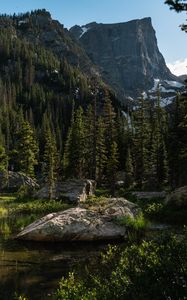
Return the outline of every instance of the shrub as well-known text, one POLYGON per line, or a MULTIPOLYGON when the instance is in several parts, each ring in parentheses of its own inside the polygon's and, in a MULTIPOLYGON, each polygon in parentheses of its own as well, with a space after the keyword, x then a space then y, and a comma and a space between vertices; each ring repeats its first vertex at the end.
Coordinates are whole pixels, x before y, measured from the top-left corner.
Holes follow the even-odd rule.
POLYGON ((103 256, 101 264, 101 270, 94 273, 89 270, 84 279, 78 279, 72 272, 67 279, 62 279, 58 290, 55 299, 60 300, 64 299, 71 300, 112 300, 116 299, 127 300, 160 300, 164 299, 177 300, 181 300, 186 299, 187 291, 187 237, 185 233, 180 239, 174 236, 166 236, 153 241, 144 241, 139 245, 133 244, 122 250, 118 248, 110 248, 107 255, 103 256))

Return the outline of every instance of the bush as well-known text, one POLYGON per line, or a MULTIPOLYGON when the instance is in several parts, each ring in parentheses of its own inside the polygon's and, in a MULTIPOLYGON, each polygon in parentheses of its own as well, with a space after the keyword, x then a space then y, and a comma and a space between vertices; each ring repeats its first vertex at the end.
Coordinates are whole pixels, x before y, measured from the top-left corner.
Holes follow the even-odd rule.
POLYGON ((71 300, 112 300, 116 299, 127 300, 160 300, 164 299, 177 300, 181 300, 186 299, 187 293, 187 238, 186 233, 180 238, 173 236, 166 236, 156 241, 144 241, 139 245, 134 244, 127 247, 122 251, 118 247, 110 248, 107 254, 103 256, 100 266, 102 266, 100 272, 88 271, 84 279, 78 279, 74 274, 70 273, 68 279, 62 279, 58 290, 55 299, 60 300, 64 299, 71 300))
POLYGON ((17 200, 21 200, 20 201, 28 199, 28 196, 30 199, 33 192, 31 188, 26 185, 22 185, 19 189, 16 194, 17 194, 17 200))

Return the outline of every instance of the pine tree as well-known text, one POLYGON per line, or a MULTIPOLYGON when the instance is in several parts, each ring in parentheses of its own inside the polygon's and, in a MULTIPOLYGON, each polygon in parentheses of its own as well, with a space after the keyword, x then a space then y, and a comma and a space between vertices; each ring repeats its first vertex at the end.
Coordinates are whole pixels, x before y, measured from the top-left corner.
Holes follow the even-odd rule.
POLYGON ((127 150, 126 160, 125 167, 125 185, 126 187, 130 187, 133 183, 134 179, 134 170, 132 157, 131 152, 129 147, 127 150))
POLYGON ((170 179, 172 187, 175 187, 183 185, 187 183, 186 168, 187 170, 187 120, 187 97, 184 95, 177 95, 174 105, 174 110, 170 115, 169 138, 169 157, 170 175, 170 179))
POLYGON ((50 129, 51 128, 48 128, 45 134, 45 140, 44 155, 43 160, 44 158, 44 164, 43 171, 48 188, 48 195, 50 200, 54 198, 54 194, 53 194, 56 182, 58 177, 59 163, 59 157, 57 149, 56 144, 55 138, 50 129))
POLYGON ((5 151, 5 149, 1 144, 0 146, 0 172, 4 173, 3 174, 2 181, 1 185, 3 186, 4 185, 6 186, 8 182, 8 157, 5 151))
POLYGON ((5 148, 4 147, 0 145, 0 172, 7 172, 8 170, 8 157, 5 151, 5 148))
POLYGON ((106 90, 104 96, 103 114, 103 118, 105 126, 105 133, 106 147, 109 151, 111 144, 115 141, 116 141, 117 134, 116 131, 116 114, 112 105, 111 98, 110 100, 109 94, 106 90))
POLYGON ((17 134, 17 152, 19 169, 27 175, 33 178, 35 177, 35 167, 38 163, 37 159, 38 149, 38 145, 34 136, 34 133, 32 128, 28 122, 24 120, 21 124, 17 134))
POLYGON ((85 145, 84 147, 85 139, 85 130, 83 114, 83 110, 80 106, 75 113, 75 117, 69 129, 67 140, 65 146, 64 156, 63 161, 64 169, 67 177, 83 178, 85 175, 84 171, 85 169, 85 145))
POLYGON ((87 177, 88 178, 95 179, 96 177, 96 142, 97 138, 96 133, 96 104, 94 100, 94 103, 91 105, 89 105, 85 116, 85 154, 86 166, 85 173, 87 177))
POLYGON ((145 102, 142 95, 142 97, 139 104, 139 108, 134 112, 132 116, 133 118, 133 128, 134 132, 133 141, 133 155, 135 158, 135 178, 138 185, 141 189, 145 185, 147 177, 148 169, 148 162, 149 160, 147 147, 148 145, 150 130, 148 119, 146 113, 146 107, 145 102))
POLYGON ((105 169, 107 160, 107 152, 105 142, 105 129, 103 119, 104 118, 100 117, 99 116, 97 125, 96 144, 96 178, 99 186, 101 184, 105 169))
POLYGON ((115 189, 116 177, 118 169, 119 164, 118 157, 118 152, 117 143, 115 142, 114 141, 111 145, 110 150, 110 154, 108 159, 107 162, 106 168, 107 180, 109 184, 111 191, 114 196, 115 193, 115 189))
POLYGON ((164 109, 160 107, 160 92, 158 91, 157 101, 155 109, 154 118, 154 128, 153 135, 155 143, 156 159, 156 172, 157 188, 159 188, 166 184, 168 181, 168 157, 166 148, 166 144, 165 140, 167 135, 167 130, 168 130, 166 113, 164 109))

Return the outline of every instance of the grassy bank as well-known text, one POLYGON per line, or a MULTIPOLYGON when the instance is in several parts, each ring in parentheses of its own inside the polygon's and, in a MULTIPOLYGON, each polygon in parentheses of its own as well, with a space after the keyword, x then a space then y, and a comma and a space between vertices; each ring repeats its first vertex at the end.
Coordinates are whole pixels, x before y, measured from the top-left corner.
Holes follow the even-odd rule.
POLYGON ((11 234, 16 233, 21 230, 26 226, 41 217, 47 214, 52 212, 56 212, 67 209, 72 206, 61 201, 50 200, 30 199, 20 199, 15 195, 0 195, 0 233, 4 235, 7 239, 11 234))

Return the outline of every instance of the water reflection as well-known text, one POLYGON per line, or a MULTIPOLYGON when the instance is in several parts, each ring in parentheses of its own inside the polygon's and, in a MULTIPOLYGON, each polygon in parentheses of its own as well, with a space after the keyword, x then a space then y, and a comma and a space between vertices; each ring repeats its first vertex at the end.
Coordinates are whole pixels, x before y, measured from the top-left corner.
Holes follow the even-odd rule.
MULTIPOLYGON (((28 297, 29 300, 43 300, 50 299, 53 292, 58 286, 58 283, 62 276, 65 276, 78 265, 84 268, 85 263, 93 263, 93 260, 99 255, 100 251, 106 248, 108 244, 76 243, 55 243, 23 242, 12 239, 12 237, 15 233, 13 225, 15 221, 7 218, 1 218, 0 223, 0 300, 11 300, 15 299, 15 292, 18 294, 23 294, 28 297)), ((24 223, 23 218, 22 221, 24 223)))

